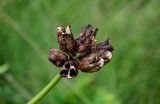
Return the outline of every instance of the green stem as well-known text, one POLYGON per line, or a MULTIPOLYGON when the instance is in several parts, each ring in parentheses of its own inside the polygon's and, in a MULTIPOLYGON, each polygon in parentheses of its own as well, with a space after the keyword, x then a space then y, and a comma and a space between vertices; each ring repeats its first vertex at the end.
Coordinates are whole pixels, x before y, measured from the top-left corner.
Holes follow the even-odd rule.
POLYGON ((42 89, 35 97, 30 100, 27 104, 35 104, 39 102, 52 88, 60 81, 61 77, 58 73, 56 76, 57 77, 55 77, 49 82, 47 86, 42 89))

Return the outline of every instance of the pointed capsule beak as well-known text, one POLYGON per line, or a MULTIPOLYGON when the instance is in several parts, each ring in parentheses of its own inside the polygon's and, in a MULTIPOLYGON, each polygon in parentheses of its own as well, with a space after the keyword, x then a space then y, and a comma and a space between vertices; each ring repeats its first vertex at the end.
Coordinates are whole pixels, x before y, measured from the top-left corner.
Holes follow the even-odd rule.
POLYGON ((71 26, 67 26, 66 28, 66 32, 67 34, 71 34, 71 26))
POLYGON ((58 34, 60 32, 61 33, 65 33, 65 28, 62 26, 58 26, 57 29, 58 34))

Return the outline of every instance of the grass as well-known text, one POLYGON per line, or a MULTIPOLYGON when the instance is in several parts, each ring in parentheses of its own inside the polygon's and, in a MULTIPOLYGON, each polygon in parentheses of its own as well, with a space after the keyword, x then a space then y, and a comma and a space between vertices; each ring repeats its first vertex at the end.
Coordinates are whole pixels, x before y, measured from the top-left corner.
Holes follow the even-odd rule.
MULTIPOLYGON (((115 0, 92 0, 78 1, 72 0, 68 1, 64 0, 18 0, 0 0, 0 65, 6 64, 10 66, 6 73, 12 76, 16 80, 16 84, 19 83, 32 97, 36 94, 58 73, 58 69, 48 61, 47 56, 50 48, 58 48, 56 37, 56 27, 59 25, 71 25, 73 30, 74 36, 76 37, 83 27, 89 23, 98 28, 97 41, 99 42, 104 40, 109 37, 111 38, 115 50, 112 61, 108 64, 100 71, 96 73, 88 74, 80 72, 77 78, 70 80, 64 79, 46 96, 44 98, 41 103, 45 103, 52 104, 52 103, 59 104, 67 103, 72 104, 89 104, 87 103, 96 104, 159 104, 160 92, 159 94, 160 84, 159 78, 160 70, 159 72, 160 64, 159 65, 160 58, 159 54, 160 24, 159 20, 160 14, 160 10, 159 8, 160 4, 158 0, 123 0, 119 1, 115 0)), ((0 104, 26 103, 28 100, 12 86, 14 86, 14 82, 8 83, 4 78, 5 74, 0 76, 0 104)))

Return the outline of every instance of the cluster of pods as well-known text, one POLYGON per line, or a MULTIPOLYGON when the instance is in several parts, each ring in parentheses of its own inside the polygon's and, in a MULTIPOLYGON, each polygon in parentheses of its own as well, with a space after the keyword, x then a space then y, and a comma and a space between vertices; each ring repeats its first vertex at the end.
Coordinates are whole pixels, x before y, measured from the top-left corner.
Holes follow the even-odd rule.
POLYGON ((57 37, 59 45, 60 50, 52 48, 49 52, 49 53, 48 57, 50 62, 51 62, 58 67, 60 67, 60 71, 59 73, 61 77, 65 77, 69 79, 76 77, 78 74, 78 70, 80 70, 83 72, 95 72, 99 70, 112 59, 113 47, 112 47, 110 39, 106 39, 105 41, 100 43, 96 43, 96 39, 95 39, 98 28, 93 28, 90 24, 88 25, 87 25, 76 39, 74 39, 71 29, 71 26, 67 26, 66 28, 62 26, 57 27, 57 37))

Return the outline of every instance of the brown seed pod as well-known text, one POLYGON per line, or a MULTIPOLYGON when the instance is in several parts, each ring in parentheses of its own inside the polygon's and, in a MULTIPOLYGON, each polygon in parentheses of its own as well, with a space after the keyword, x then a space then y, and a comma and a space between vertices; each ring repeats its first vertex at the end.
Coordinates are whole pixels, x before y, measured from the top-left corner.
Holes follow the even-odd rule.
POLYGON ((98 31, 98 28, 94 29, 89 23, 89 26, 88 24, 80 34, 80 36, 76 39, 75 40, 75 50, 77 53, 81 53, 85 52, 91 48, 92 46, 96 41, 95 39, 97 31, 98 31))
POLYGON ((95 72, 99 70, 112 59, 112 55, 113 47, 112 48, 111 43, 109 39, 107 39, 107 40, 101 43, 97 44, 92 47, 91 48, 87 53, 83 55, 78 58, 79 60, 79 62, 78 69, 84 72, 95 72))
POLYGON ((114 50, 111 44, 111 43, 110 39, 107 39, 107 40, 101 43, 96 44, 93 46, 91 48, 88 52, 95 53, 93 52, 97 52, 101 53, 107 51, 113 52, 114 50))
POLYGON ((78 74, 77 65, 77 61, 75 60, 69 60, 67 61, 66 61, 62 68, 60 72, 60 75, 63 77, 65 77, 69 79, 76 77, 78 74))
POLYGON ((93 72, 99 69, 97 64, 99 55, 98 56, 94 53, 90 53, 92 54, 85 54, 84 56, 80 56, 79 59, 78 69, 84 72, 93 72))
POLYGON ((92 53, 85 55, 79 59, 78 69, 82 71, 83 72, 95 72, 101 69, 104 65, 110 61, 112 57, 112 53, 108 51, 106 51, 100 54, 101 53, 92 53))
POLYGON ((71 31, 71 27, 69 26, 66 27, 66 30, 63 26, 59 26, 58 28, 57 26, 57 36, 60 49, 61 50, 67 53, 67 54, 71 54, 74 55, 75 53, 74 54, 74 49, 75 43, 74 38, 71 31))
POLYGON ((63 65, 69 58, 69 56, 65 53, 56 49, 51 49, 49 52, 48 58, 50 62, 51 62, 58 67, 64 66, 63 65))

